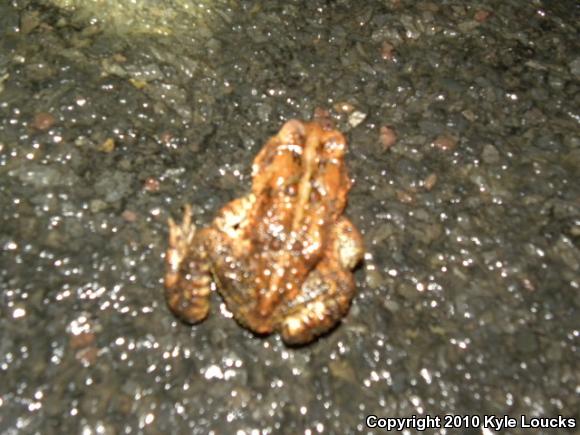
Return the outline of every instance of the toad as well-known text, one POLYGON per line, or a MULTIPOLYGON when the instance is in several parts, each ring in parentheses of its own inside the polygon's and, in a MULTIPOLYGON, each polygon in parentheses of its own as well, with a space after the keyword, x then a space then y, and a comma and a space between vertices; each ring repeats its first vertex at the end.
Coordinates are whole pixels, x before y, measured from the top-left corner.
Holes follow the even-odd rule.
POLYGON ((347 312, 355 291, 355 284, 352 271, 363 256, 362 237, 356 227, 343 214, 351 184, 344 161, 346 141, 343 135, 324 122, 291 120, 284 125, 277 135, 270 139, 256 157, 252 166, 252 187, 250 193, 225 205, 209 226, 199 230, 193 225, 191 207, 186 206, 181 225, 169 218, 169 246, 166 253, 165 293, 168 306, 181 319, 190 323, 200 322, 208 316, 210 291, 215 286, 238 323, 257 334, 279 333, 286 344, 306 344, 333 328, 347 312))

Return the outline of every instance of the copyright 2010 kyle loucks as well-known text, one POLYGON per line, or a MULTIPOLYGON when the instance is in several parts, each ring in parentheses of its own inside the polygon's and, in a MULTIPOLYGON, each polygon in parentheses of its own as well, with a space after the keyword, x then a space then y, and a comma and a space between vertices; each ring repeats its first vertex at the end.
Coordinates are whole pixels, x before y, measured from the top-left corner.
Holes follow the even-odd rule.
POLYGON ((533 417, 522 415, 518 417, 490 415, 448 415, 440 416, 432 416, 432 415, 404 417, 382 417, 374 415, 368 415, 365 420, 367 428, 382 429, 386 431, 402 431, 408 429, 414 429, 418 431, 423 431, 429 429, 488 429, 498 431, 514 428, 527 429, 572 429, 577 427, 576 418, 559 416, 551 417, 533 417))

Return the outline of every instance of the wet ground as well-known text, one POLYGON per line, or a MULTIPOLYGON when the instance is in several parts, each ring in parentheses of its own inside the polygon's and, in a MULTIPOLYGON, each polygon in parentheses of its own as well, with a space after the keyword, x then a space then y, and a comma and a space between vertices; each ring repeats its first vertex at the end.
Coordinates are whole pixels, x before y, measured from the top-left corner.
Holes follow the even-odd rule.
MULTIPOLYGON (((2 2, 0 12, 0 433, 119 433, 366 433, 365 417, 460 414, 579 418, 580 356, 580 91, 579 7, 576 1, 283 1, 205 2, 204 14, 163 14, 163 6, 125 17, 108 10, 62 10, 45 2, 25 1, 2 2), (310 118, 316 107, 329 110, 350 141, 348 164, 355 182, 347 213, 364 234, 368 255, 356 274, 358 293, 342 326, 313 344, 297 349, 285 347, 278 337, 257 338, 229 318, 216 294, 211 318, 194 328, 177 321, 164 306, 162 279, 168 216, 180 217, 183 204, 193 203, 197 223, 206 224, 223 203, 248 191, 251 160, 266 139, 290 118, 310 118)), ((478 428, 460 433, 494 433, 481 422, 468 420, 478 428)))

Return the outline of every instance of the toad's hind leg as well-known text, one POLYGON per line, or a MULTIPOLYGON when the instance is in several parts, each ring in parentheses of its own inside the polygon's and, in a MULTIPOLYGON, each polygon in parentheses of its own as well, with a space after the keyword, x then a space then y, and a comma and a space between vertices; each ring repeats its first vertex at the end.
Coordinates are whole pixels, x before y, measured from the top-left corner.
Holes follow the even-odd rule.
POLYGON ((284 318, 280 332, 285 343, 293 345, 297 345, 309 343, 317 337, 333 328, 347 312, 354 293, 354 281, 349 271, 332 271, 326 267, 319 267, 310 274, 303 286, 303 291, 320 292, 317 296, 300 306, 298 310, 284 318))
POLYGON ((332 231, 325 257, 309 275, 302 287, 301 296, 307 300, 299 304, 299 308, 288 315, 283 319, 280 332, 284 341, 288 344, 304 344, 309 342, 333 328, 348 311, 350 304, 355 292, 355 283, 351 270, 355 268, 362 258, 364 249, 361 235, 348 219, 342 217, 332 231))
POLYGON ((210 266, 204 244, 206 230, 196 233, 196 229, 191 220, 192 214, 190 206, 186 206, 182 223, 178 225, 170 217, 169 222, 169 246, 166 252, 165 261, 166 267, 164 283, 167 304, 174 313, 183 320, 189 323, 197 323, 206 318, 209 311, 209 299, 211 284, 211 275, 210 266))

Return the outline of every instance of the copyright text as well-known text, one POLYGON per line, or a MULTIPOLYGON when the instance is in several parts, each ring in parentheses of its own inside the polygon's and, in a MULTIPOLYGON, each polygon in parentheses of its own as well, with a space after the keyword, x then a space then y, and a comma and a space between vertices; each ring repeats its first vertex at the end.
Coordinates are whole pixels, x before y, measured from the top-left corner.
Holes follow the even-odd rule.
POLYGON ((379 417, 375 415, 368 415, 365 420, 367 428, 379 428, 388 431, 402 431, 406 429, 415 429, 419 431, 423 431, 427 429, 472 429, 481 428, 490 429, 498 431, 509 428, 537 429, 541 428, 554 429, 569 429, 577 427, 576 418, 559 416, 553 417, 529 417, 523 414, 518 418, 505 415, 501 416, 491 415, 448 415, 440 416, 432 416, 432 415, 404 417, 379 417))

